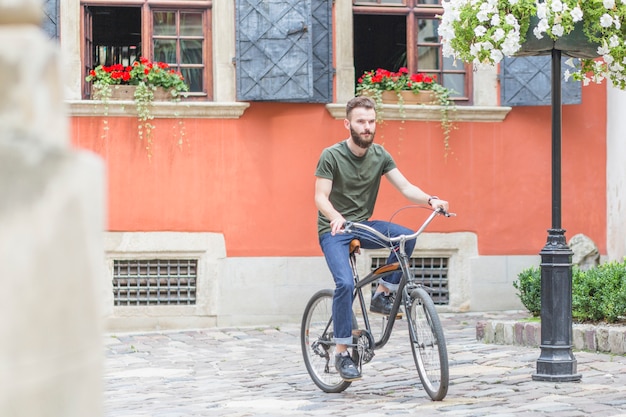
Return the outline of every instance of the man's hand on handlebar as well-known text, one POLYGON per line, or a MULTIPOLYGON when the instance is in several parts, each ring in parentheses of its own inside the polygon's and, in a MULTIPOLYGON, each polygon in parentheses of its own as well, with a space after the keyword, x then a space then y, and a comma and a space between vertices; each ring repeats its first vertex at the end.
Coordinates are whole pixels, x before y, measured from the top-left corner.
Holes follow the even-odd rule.
POLYGON ((430 201, 429 199, 429 204, 432 208, 436 210, 440 208, 441 208, 443 213, 447 213, 449 208, 449 204, 448 201, 439 199, 438 197, 431 197, 430 201))
POLYGON ((342 230, 346 221, 344 217, 340 216, 335 218, 330 222, 331 231, 331 235, 335 236, 334 235, 342 230))

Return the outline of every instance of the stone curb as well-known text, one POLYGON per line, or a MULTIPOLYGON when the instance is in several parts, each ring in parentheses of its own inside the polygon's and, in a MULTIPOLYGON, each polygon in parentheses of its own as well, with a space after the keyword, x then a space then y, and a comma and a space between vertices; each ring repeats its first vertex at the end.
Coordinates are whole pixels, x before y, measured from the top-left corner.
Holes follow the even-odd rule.
MULTIPOLYGON (((541 338, 541 324, 536 322, 502 321, 496 320, 492 321, 479 321, 476 325, 476 340, 489 344, 518 345, 522 346, 539 347, 541 338)), ((622 355, 626 354, 626 327, 622 326, 579 324, 573 324, 572 345, 573 349, 622 355)))

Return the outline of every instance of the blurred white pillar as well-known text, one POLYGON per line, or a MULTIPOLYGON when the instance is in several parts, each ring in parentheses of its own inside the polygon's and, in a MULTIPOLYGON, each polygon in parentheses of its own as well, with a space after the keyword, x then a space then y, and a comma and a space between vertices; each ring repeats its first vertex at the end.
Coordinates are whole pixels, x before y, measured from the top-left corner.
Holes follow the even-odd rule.
POLYGON ((56 48, 39 29, 41 0, 0 0, 0 417, 97 417, 102 415, 102 370, 103 356, 99 297, 103 271, 104 173, 102 161, 94 155, 70 149, 63 103, 59 56, 56 48))
POLYGON ((623 114, 626 107, 626 92, 609 86, 607 98, 607 198, 607 249, 609 259, 621 261, 626 257, 626 135, 626 119, 623 114))

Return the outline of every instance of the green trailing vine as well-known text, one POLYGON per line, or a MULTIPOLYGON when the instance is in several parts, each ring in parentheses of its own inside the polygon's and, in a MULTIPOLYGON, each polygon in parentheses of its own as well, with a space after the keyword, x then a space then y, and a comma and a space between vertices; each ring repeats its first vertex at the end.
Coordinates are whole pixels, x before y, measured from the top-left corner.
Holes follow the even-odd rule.
MULTIPOLYGON (((156 90, 161 88, 167 91, 171 101, 179 102, 182 95, 189 90, 181 74, 170 68, 168 64, 157 62, 153 63, 143 57, 129 66, 118 64, 107 66, 100 65, 92 70, 86 78, 86 82, 93 82, 93 99, 102 101, 104 108, 104 115, 108 115, 110 101, 113 96, 113 89, 126 85, 135 87, 133 99, 136 106, 138 125, 138 135, 140 140, 145 141, 145 146, 149 159, 152 155, 152 134, 155 127, 153 123, 154 117, 152 110, 156 90)), ((182 118, 178 117, 179 137, 178 142, 181 147, 185 130, 182 118)), ((109 128, 107 120, 105 116, 103 139, 107 136, 109 128)))

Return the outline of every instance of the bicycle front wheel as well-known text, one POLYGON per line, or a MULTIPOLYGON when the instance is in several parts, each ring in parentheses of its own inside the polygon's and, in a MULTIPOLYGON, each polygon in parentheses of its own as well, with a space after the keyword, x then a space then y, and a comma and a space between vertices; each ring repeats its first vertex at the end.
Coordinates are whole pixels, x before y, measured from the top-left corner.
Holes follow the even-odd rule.
POLYGON ((449 372, 446 343, 440 320, 431 297, 423 288, 417 288, 411 292, 411 304, 407 316, 413 356, 420 379, 424 388, 433 401, 440 401, 446 396, 449 383, 449 372))
POLYGON ((333 290, 327 289, 320 291, 313 295, 306 307, 303 316, 301 328, 301 347, 306 368, 314 383, 323 391, 329 393, 338 393, 343 391, 352 384, 343 380, 335 368, 335 361, 333 336, 332 317, 333 290))

